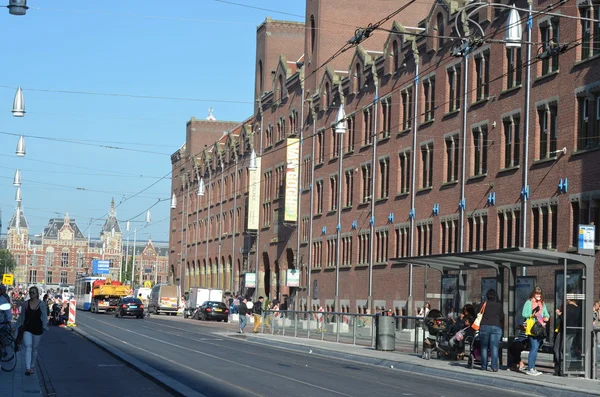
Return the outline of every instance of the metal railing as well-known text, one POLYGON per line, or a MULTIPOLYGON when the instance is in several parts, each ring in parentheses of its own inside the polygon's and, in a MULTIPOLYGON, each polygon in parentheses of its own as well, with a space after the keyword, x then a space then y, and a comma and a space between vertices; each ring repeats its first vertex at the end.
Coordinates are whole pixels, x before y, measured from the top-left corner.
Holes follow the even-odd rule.
MULTIPOLYGON (((299 338, 316 339, 356 345, 365 345, 375 348, 377 331, 376 325, 378 314, 366 314, 339 312, 311 311, 277 311, 265 310, 260 328, 260 333, 286 335, 299 338)), ((414 316, 392 316, 396 322, 396 350, 402 350, 417 353, 423 349, 423 318, 414 316)))

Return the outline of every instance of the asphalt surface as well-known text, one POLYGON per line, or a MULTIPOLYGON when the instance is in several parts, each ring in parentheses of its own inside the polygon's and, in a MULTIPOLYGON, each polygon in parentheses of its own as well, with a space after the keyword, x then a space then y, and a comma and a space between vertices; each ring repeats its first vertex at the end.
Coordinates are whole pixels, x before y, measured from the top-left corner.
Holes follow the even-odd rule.
POLYGON ((325 396, 401 396, 456 397, 477 394, 493 397, 527 395, 514 393, 484 385, 476 385, 355 363, 343 360, 336 360, 314 355, 259 345, 248 341, 244 334, 233 338, 222 336, 223 328, 203 325, 201 321, 168 316, 153 316, 147 319, 117 318, 111 315, 94 314, 78 311, 77 322, 80 329, 140 360, 170 377, 207 396, 325 396))
POLYGON ((123 397, 164 397, 173 395, 154 382, 114 357, 88 340, 66 328, 50 327, 49 331, 44 333, 38 349, 38 360, 37 373, 45 396, 72 397, 79 397, 83 396, 94 397, 118 396, 123 397))

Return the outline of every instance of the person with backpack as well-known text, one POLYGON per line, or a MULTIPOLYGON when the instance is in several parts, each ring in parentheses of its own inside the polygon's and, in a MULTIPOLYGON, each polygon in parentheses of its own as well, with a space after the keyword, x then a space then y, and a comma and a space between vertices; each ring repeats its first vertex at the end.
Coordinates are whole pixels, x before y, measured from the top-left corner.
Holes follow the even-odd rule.
POLYGON ((253 305, 254 326, 253 333, 258 333, 258 329, 261 323, 264 305, 264 297, 260 296, 258 300, 254 306, 253 305))

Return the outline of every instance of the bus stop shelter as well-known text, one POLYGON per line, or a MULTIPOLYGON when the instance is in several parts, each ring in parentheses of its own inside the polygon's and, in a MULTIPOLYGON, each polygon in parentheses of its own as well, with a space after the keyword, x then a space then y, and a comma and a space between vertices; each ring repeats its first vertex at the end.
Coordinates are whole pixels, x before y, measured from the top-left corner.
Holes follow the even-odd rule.
MULTIPOLYGON (((443 254, 424 256, 397 258, 391 259, 392 264, 422 266, 439 271, 443 274, 449 271, 470 272, 480 269, 494 269, 496 273, 496 291, 503 291, 504 285, 508 282, 508 294, 507 299, 503 298, 503 304, 508 315, 508 324, 504 328, 504 332, 509 331, 507 337, 511 340, 514 335, 516 320, 521 321, 521 308, 515 308, 515 292, 518 268, 529 269, 552 266, 562 272, 564 291, 562 295, 562 302, 555 302, 556 306, 566 307, 568 298, 581 303, 582 316, 581 327, 568 327, 563 332, 578 333, 581 341, 581 367, 570 366, 567 359, 563 360, 563 374, 568 375, 577 375, 593 378, 592 372, 594 367, 592 352, 595 347, 592 342, 594 289, 594 256, 558 252, 545 250, 515 247, 511 248, 485 251, 443 254), (576 291, 571 292, 567 290, 569 274, 576 269, 582 272, 580 284, 576 291)), ((566 324, 566 312, 563 312, 563 323, 566 324)), ((565 340, 563 336, 562 341, 564 348, 565 340)))

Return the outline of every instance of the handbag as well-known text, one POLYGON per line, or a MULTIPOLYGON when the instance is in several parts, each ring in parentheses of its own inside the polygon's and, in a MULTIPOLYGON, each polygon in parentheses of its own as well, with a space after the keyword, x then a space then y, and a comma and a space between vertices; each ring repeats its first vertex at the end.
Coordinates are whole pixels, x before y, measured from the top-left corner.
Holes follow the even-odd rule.
POLYGON ((476 318, 471 327, 476 331, 477 331, 480 329, 480 325, 487 302, 485 302, 482 307, 480 311, 477 315, 476 318))
POLYGON ((544 339, 546 336, 546 328, 533 317, 531 317, 526 320, 526 326, 525 331, 527 336, 530 336, 539 339, 544 339))

